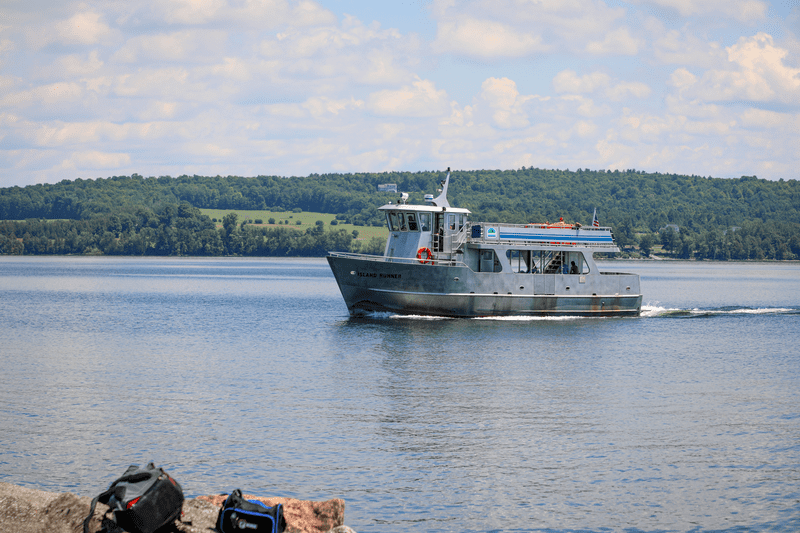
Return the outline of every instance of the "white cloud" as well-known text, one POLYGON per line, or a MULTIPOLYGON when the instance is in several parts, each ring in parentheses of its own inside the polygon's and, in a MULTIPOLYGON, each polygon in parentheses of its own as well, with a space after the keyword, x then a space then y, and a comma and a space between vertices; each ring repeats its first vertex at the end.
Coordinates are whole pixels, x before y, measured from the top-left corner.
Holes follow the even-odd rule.
POLYGON ((202 76, 205 75, 214 77, 237 83, 249 82, 253 77, 251 64, 243 59, 236 57, 226 57, 221 61, 223 62, 196 69, 196 72, 202 76))
POLYGON ((584 0, 499 0, 462 3, 441 0, 435 2, 432 11, 437 21, 437 35, 432 47, 439 53, 449 53, 487 60, 535 55, 547 52, 587 52, 600 55, 611 54, 630 54, 639 47, 639 42, 626 27, 615 27, 616 22, 625 16, 624 8, 612 8, 602 1, 584 0))
POLYGON ((622 27, 607 33, 602 41, 595 41, 589 42, 586 46, 586 51, 596 55, 636 55, 641 44, 640 40, 631 36, 629 29, 622 27))
POLYGON ((368 85, 398 85, 413 77, 411 67, 419 63, 418 56, 420 45, 415 37, 406 37, 393 29, 382 29, 376 24, 366 26, 351 17, 346 17, 341 27, 331 26, 316 27, 304 30, 289 28, 272 38, 262 40, 258 46, 259 53, 271 63, 268 75, 280 83, 286 83, 289 79, 301 80, 307 91, 318 93, 324 85, 328 92, 353 83, 368 85))
POLYGON ((142 35, 131 38, 116 53, 113 58, 114 62, 127 63, 164 62, 181 62, 185 63, 206 62, 220 56, 226 45, 227 33, 222 31, 214 30, 185 30, 168 34, 142 35))
POLYGON ((67 104, 78 102, 82 99, 84 93, 83 89, 79 84, 71 82, 65 82, 42 85, 29 90, 22 91, 14 93, 7 93, 0 98, 0 107, 16 108, 27 107, 32 105, 47 106, 67 104))
POLYGON ((767 131, 771 130, 773 131, 794 129, 800 132, 800 114, 789 114, 757 109, 748 109, 741 113, 740 118, 741 123, 748 127, 767 131))
POLYGON ((0 55, 4 55, 14 50, 16 44, 12 40, 8 39, 0 39, 0 55))
POLYGON ((516 83, 508 78, 489 78, 483 82, 479 96, 479 102, 478 107, 485 106, 491 111, 491 119, 494 125, 502 129, 515 129, 529 126, 529 121, 522 107, 527 99, 520 96, 516 83))
POLYGON ((697 77, 685 68, 679 68, 673 72, 670 79, 670 83, 674 86, 680 89, 685 89, 693 86, 697 81, 697 77))
POLYGON ((351 99, 347 100, 341 99, 341 100, 326 98, 312 97, 302 104, 302 107, 306 109, 313 118, 320 119, 326 117, 339 115, 349 109, 358 109, 363 108, 364 102, 359 100, 351 99))
POLYGON ((553 87, 557 93, 581 94, 598 93, 614 101, 621 101, 630 97, 645 98, 652 92, 649 86, 641 82, 621 82, 613 83, 611 77, 605 73, 595 72, 579 77, 573 70, 565 70, 558 73, 553 80, 553 87))
POLYGON ((748 22, 764 18, 769 8, 768 3, 760 0, 648 0, 636 1, 628 0, 632 3, 642 3, 651 4, 676 10, 683 17, 714 15, 712 16, 729 18, 744 22, 748 22))
POLYGON ((495 21, 481 20, 465 17, 460 20, 452 21, 443 21, 439 23, 437 38, 433 48, 440 53, 453 52, 470 56, 488 59, 503 57, 518 57, 544 51, 551 48, 542 42, 541 36, 518 31, 508 25, 495 21))
POLYGON ((63 163, 63 168, 98 169, 114 169, 131 163, 130 155, 126 153, 108 153, 97 151, 82 151, 73 153, 69 159, 63 163))
POLYGON ((610 99, 617 102, 626 100, 630 97, 642 99, 648 97, 651 93, 651 89, 647 84, 640 82, 621 82, 610 87, 605 91, 605 95, 610 99))
POLYGON ((234 24, 238 27, 252 28, 266 30, 283 26, 302 27, 336 24, 336 18, 329 10, 325 9, 316 2, 305 0, 294 1, 280 0, 245 0, 241 2, 231 2, 224 0, 169 0, 155 2, 155 8, 169 24, 194 26, 203 25, 227 25, 234 24))
POLYGON ((55 36, 58 42, 66 44, 76 44, 91 45, 99 43, 101 40, 111 34, 111 30, 108 25, 104 22, 101 14, 88 11, 86 12, 78 13, 66 20, 55 24, 55 36))
MULTIPOLYGON (((106 22, 103 13, 87 10, 85 5, 80 5, 82 10, 66 18, 57 19, 53 16, 38 17, 31 19, 18 28, 14 27, 8 27, 21 33, 25 42, 34 50, 38 50, 52 44, 59 46, 90 46, 107 43, 115 37, 116 33, 106 22)), ((15 46, 12 40, 10 46, 15 46)))
POLYGON ((46 124, 41 124, 27 130, 35 145, 45 147, 73 147, 89 144, 103 143, 109 141, 128 141, 142 138, 144 134, 151 133, 147 124, 117 124, 103 121, 81 122, 73 122, 67 123, 56 121, 46 124))
POLYGON ((661 23, 651 19, 646 23, 646 29, 653 38, 653 52, 656 59, 661 63, 710 68, 718 65, 727 58, 727 54, 719 43, 699 38, 684 28, 680 30, 666 30, 661 23))
POLYGON ((99 52, 94 50, 87 55, 72 54, 59 58, 51 68, 57 72, 57 75, 64 79, 68 79, 80 76, 87 76, 98 71, 103 67, 104 63, 99 57, 99 52))
POLYGON ((227 7, 227 3, 223 0, 165 0, 161 6, 165 14, 166 21, 175 24, 185 24, 192 25, 203 24, 211 21, 218 17, 227 7))
POLYGON ((784 61, 788 53, 785 49, 776 46, 771 36, 764 33, 760 33, 753 37, 743 37, 734 45, 727 48, 728 58, 727 68, 707 70, 699 79, 684 69, 677 69, 672 77, 672 83, 680 88, 685 98, 695 98, 705 101, 742 101, 779 103, 797 106, 800 100, 800 69, 787 66, 784 61))
MULTIPOLYGON (((116 95, 131 98, 154 97, 158 98, 171 97, 186 99, 191 88, 189 71, 183 68, 173 68, 148 69, 120 76, 115 83, 113 90, 116 95)), ((198 87, 197 92, 203 89, 198 87)))
POLYGON ((596 72, 579 77, 573 70, 563 70, 556 75, 553 80, 553 84, 554 88, 557 93, 568 93, 577 94, 594 92, 601 88, 607 88, 611 83, 610 76, 604 73, 596 72))
POLYGON ((384 90, 370 94, 367 103, 367 109, 376 114, 382 116, 409 117, 435 117, 447 114, 450 108, 446 92, 442 90, 437 90, 434 83, 428 80, 418 79, 416 81, 397 90, 384 90))

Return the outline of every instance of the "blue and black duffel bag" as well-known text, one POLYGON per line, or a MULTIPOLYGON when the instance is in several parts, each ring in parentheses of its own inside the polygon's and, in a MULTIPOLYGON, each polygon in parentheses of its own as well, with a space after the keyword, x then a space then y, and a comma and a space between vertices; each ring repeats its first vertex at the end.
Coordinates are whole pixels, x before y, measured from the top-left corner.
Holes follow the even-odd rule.
POLYGON ((235 489, 226 499, 218 516, 217 525, 218 530, 223 533, 236 533, 244 531, 254 531, 262 533, 283 533, 286 526, 283 514, 283 508, 280 503, 270 508, 257 500, 248 500, 244 498, 240 489, 235 489))

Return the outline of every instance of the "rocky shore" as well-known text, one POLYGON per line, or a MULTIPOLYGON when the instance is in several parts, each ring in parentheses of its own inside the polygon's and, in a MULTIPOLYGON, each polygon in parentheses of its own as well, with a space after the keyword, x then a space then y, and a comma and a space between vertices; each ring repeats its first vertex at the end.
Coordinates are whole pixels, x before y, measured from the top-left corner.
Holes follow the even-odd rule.
MULTIPOLYGON (((92 498, 66 493, 53 493, 0 482, 0 531, 20 533, 83 533, 83 522, 89 511, 92 498)), ((281 503, 284 507, 284 514, 287 526, 286 533, 356 533, 350 528, 343 525, 345 505, 344 499, 336 499, 320 502, 275 497, 267 498, 257 498, 269 506, 281 503)), ((165 529, 165 533, 216 533, 215 523, 219 510, 227 495, 202 496, 184 501, 182 515, 171 527, 165 529)), ((98 503, 90 525, 90 533, 98 533, 112 516, 107 506, 98 503)), ((248 500, 255 497, 247 495, 248 500)))

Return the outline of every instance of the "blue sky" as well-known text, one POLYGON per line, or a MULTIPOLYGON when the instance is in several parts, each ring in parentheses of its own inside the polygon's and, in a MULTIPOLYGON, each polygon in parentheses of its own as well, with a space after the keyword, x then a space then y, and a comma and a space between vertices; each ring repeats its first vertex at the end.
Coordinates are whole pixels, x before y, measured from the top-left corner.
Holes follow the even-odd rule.
POLYGON ((726 0, 412 0, 394 2, 255 0, 31 1, 7 0, 0 7, 0 187, 122 175, 307 175, 311 173, 397 170, 553 168, 626 169, 720 177, 752 175, 775 180, 800 178, 800 1, 726 0))

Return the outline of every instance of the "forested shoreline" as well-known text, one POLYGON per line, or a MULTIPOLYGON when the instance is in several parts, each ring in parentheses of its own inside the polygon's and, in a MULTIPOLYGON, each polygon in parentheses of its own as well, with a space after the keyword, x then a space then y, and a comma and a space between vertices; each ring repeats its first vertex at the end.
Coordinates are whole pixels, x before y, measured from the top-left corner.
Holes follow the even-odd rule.
POLYGON ((356 240, 357 232, 331 229, 326 231, 321 223, 305 229, 286 227, 266 227, 238 223, 238 216, 234 213, 226 215, 220 228, 198 209, 184 202, 178 206, 168 205, 158 214, 143 208, 131 213, 95 216, 87 220, 59 220, 31 219, 24 221, 0 221, 0 253, 16 255, 123 255, 158 256, 325 256, 329 250, 379 254, 383 252, 384 240, 375 238, 365 242, 356 240))
MULTIPOLYGON (((357 240, 352 233, 318 225, 304 229, 242 225, 235 218, 218 227, 198 209, 247 210, 251 209, 300 210, 336 214, 338 219, 359 226, 385 224, 377 207, 398 198, 397 194, 377 191, 378 184, 391 183, 410 195, 411 202, 421 202, 424 194, 434 192, 445 172, 392 172, 384 173, 330 174, 296 177, 260 176, 251 178, 190 176, 170 177, 117 176, 0 189, 0 254, 200 255, 321 256, 330 251, 382 252, 382 242, 357 240)), ((800 189, 796 180, 774 182, 750 176, 728 179, 628 171, 552 170, 524 168, 510 171, 488 170, 453 171, 449 195, 452 205, 471 209, 473 221, 535 222, 563 220, 588 224, 596 207, 602 225, 611 226, 625 256, 649 255, 654 249, 663 255, 686 259, 741 260, 800 260, 800 189)))

